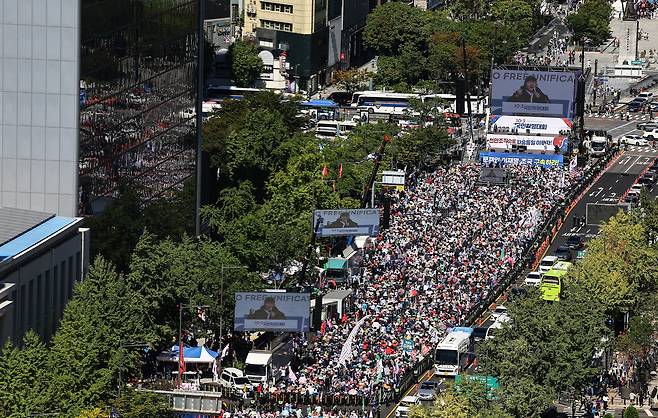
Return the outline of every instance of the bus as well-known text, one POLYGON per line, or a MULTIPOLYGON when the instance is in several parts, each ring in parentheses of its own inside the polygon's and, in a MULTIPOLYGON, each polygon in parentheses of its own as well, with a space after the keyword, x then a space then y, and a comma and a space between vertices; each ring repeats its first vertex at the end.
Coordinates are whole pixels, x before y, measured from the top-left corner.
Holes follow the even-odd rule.
POLYGON ((551 269, 542 276, 539 288, 543 300, 550 301, 559 301, 560 299, 562 287, 562 278, 567 274, 567 270, 572 266, 572 263, 561 261, 555 264, 551 269))
POLYGON ((366 110, 370 113, 383 113, 397 115, 404 115, 410 106, 410 99, 415 98, 420 99, 420 96, 416 94, 384 92, 356 92, 353 96, 353 101, 352 106, 362 110, 366 110), (356 103, 354 103, 354 97, 356 97, 356 103))
POLYGON ((243 99, 246 94, 252 94, 263 90, 255 88, 246 88, 233 86, 221 85, 211 85, 207 88, 206 95, 206 99, 210 101, 237 100, 243 99))
POLYGON ((324 120, 319 120, 316 126, 316 137, 319 139, 330 139, 338 137, 341 138, 345 138, 357 125, 357 123, 350 121, 324 120))
POLYGON ((438 345, 435 351, 434 364, 435 374, 439 376, 449 376, 453 377, 458 375, 469 367, 472 360, 471 352, 473 351, 473 345, 474 341, 472 333, 472 329, 459 328, 450 332, 438 345))

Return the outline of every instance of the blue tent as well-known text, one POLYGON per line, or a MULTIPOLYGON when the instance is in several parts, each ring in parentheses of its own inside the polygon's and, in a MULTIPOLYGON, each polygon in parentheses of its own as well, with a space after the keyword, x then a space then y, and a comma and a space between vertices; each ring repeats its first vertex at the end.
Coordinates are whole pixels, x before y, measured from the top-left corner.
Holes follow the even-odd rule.
MULTIPOLYGON (((183 354, 185 363, 212 363, 218 355, 218 353, 203 346, 199 347, 184 347, 183 354)), ((178 362, 179 358, 179 346, 173 346, 170 350, 162 353, 156 358, 160 361, 178 362)))

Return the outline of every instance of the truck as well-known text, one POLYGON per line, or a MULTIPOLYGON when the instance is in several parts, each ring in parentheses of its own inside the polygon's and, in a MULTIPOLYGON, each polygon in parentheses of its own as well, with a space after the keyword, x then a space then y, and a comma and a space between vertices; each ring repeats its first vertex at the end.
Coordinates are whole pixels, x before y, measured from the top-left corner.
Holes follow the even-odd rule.
POLYGON ((587 141, 587 150, 590 155, 595 157, 602 156, 607 153, 611 145, 611 138, 606 131, 602 130, 591 130, 586 133, 588 137, 587 141))
POLYGON ((287 369, 291 362, 293 354, 293 346, 289 334, 282 334, 272 337, 265 345, 268 347, 257 347, 249 351, 245 361, 245 366, 244 375, 248 378, 251 383, 255 385, 268 383, 275 384, 285 376, 287 369))

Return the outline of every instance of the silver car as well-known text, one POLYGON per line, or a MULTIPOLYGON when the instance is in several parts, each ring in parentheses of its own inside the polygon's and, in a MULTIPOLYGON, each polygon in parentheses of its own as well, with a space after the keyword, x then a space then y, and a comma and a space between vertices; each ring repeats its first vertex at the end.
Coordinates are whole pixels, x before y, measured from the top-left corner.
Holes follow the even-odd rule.
POLYGON ((435 381, 429 381, 421 382, 417 395, 420 400, 427 401, 431 401, 435 399, 438 392, 440 392, 440 383, 435 381))

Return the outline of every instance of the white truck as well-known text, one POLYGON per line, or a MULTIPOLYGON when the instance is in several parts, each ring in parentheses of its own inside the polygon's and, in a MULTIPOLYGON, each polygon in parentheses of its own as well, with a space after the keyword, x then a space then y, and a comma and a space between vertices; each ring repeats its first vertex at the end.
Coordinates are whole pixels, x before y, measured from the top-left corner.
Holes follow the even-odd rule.
POLYGON ((271 340, 269 344, 272 349, 252 349, 248 354, 245 363, 244 374, 252 384, 256 385, 260 383, 275 383, 284 377, 292 358, 292 342, 288 336, 284 334, 271 340))
POLYGON ((587 149, 588 153, 592 156, 599 157, 605 155, 609 149, 611 144, 610 138, 608 136, 606 131, 595 130, 588 132, 589 139, 587 142, 587 149))

